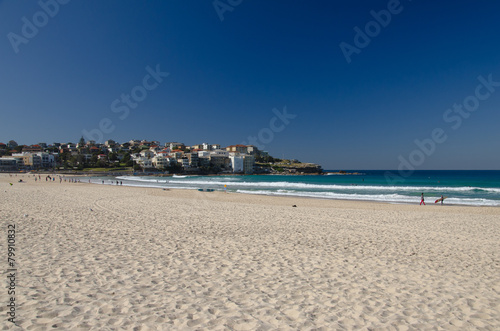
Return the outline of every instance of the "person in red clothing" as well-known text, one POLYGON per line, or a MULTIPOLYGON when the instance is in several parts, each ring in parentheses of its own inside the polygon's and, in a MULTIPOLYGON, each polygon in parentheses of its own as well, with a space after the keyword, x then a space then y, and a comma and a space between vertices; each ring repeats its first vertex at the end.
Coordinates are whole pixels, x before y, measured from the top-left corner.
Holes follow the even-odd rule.
POLYGON ((424 204, 425 206, 424 197, 424 193, 422 193, 421 196, 421 200, 420 205, 424 204))

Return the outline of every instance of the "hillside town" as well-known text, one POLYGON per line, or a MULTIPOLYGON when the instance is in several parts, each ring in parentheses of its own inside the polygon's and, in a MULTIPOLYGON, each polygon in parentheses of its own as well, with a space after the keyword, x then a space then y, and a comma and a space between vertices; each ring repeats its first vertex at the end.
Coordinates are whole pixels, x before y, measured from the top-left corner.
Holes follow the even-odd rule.
POLYGON ((167 142, 162 145, 159 141, 133 140, 122 143, 118 143, 112 140, 107 140, 102 144, 91 140, 86 142, 82 136, 78 143, 54 143, 50 145, 43 143, 32 145, 19 145, 11 139, 7 144, 0 142, 0 171, 92 171, 99 170, 106 171, 161 172, 167 174, 181 173, 186 174, 271 174, 275 173, 290 174, 322 173, 321 166, 310 163, 302 163, 297 160, 283 160, 274 158, 265 151, 259 150, 256 146, 239 144, 223 147, 219 144, 211 144, 205 143, 190 146, 177 142, 167 142))

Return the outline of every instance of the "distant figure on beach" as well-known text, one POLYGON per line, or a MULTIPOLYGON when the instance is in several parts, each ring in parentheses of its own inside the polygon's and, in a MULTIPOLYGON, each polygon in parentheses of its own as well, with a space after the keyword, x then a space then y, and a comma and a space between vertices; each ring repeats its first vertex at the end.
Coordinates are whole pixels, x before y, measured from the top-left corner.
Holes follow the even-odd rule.
POLYGON ((424 204, 425 206, 424 197, 424 193, 422 193, 421 196, 421 200, 420 205, 424 204))
POLYGON ((443 205, 444 198, 442 194, 441 197, 441 205, 443 205))
POLYGON ((122 181, 120 181, 120 185, 122 185, 122 181))

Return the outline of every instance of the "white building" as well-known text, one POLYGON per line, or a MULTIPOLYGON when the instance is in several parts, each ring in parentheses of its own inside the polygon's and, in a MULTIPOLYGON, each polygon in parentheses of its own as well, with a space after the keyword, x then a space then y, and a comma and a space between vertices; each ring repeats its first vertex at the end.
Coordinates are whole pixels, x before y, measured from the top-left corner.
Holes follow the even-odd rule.
POLYGON ((180 159, 183 155, 185 153, 181 152, 177 152, 173 151, 175 152, 171 152, 168 154, 176 159, 180 159))
POLYGON ((153 163, 152 161, 153 159, 145 157, 139 156, 140 157, 134 156, 133 159, 136 163, 144 169, 147 168, 153 168, 153 163))
POLYGON ((1 157, 0 160, 0 170, 3 171, 14 171, 21 167, 23 163, 22 158, 16 157, 1 157))
POLYGON ((228 157, 229 155, 229 151, 220 149, 216 149, 218 150, 214 150, 210 152, 210 155, 215 155, 224 156, 228 157))
POLYGON ((246 174, 251 174, 254 172, 255 162, 255 157, 252 155, 244 155, 243 158, 244 156, 243 172, 246 174))
POLYGON ((55 159, 54 155, 47 153, 39 152, 41 153, 34 153, 40 157, 41 167, 44 168, 51 168, 55 166, 55 159))
POLYGON ((152 158, 152 166, 160 170, 168 167, 172 164, 176 162, 176 161, 173 157, 166 155, 163 154, 159 154, 152 158))
POLYGON ((185 169, 190 167, 190 160, 186 157, 187 158, 182 158, 177 160, 178 163, 185 169))
POLYGON ((53 154, 42 152, 33 153, 29 152, 22 152, 20 153, 13 153, 11 156, 23 161, 21 165, 28 167, 32 169, 45 168, 51 168, 55 166, 55 157, 53 154))
POLYGON ((147 158, 151 158, 155 156, 155 153, 153 151, 149 150, 144 150, 140 152, 141 157, 147 158))
POLYGON ((210 152, 208 151, 198 151, 198 157, 208 157, 210 156, 210 152))
POLYGON ((135 147, 140 146, 141 142, 140 140, 130 140, 129 142, 130 146, 135 147))
POLYGON ((186 146, 182 143, 174 142, 167 142, 169 143, 165 143, 165 147, 171 148, 169 149, 172 150, 176 148, 176 147, 180 147, 181 149, 185 147, 186 146))
POLYGON ((235 154, 233 154, 229 156, 229 158, 231 161, 231 166, 233 170, 233 173, 239 173, 244 171, 244 156, 235 154))

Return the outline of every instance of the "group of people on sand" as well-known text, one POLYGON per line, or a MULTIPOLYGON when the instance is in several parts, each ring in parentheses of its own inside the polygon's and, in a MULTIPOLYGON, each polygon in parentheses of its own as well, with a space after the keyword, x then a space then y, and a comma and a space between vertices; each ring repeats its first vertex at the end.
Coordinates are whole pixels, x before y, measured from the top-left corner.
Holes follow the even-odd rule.
MULTIPOLYGON (((421 193, 421 200, 420 205, 423 205, 421 204, 425 205, 424 194, 425 193, 421 193)), ((435 202, 441 201, 440 202, 442 206, 443 204, 444 199, 445 199, 443 195, 440 196, 442 197, 435 202)))
MULTIPOLYGON (((116 181, 116 185, 122 185, 123 184, 122 181, 116 181)), ((105 184, 105 182, 106 181, 102 180, 102 184, 105 184)), ((110 180, 110 184, 113 184, 113 182, 114 181, 110 180)))
MULTIPOLYGON (((57 175, 59 176, 53 175, 49 175, 45 176, 45 181, 48 182, 54 182, 56 179, 57 176, 59 179, 59 183, 66 182, 75 183, 79 183, 81 182, 80 179, 72 178, 67 178, 63 176, 57 175)), ((42 182, 41 175, 33 175, 35 180, 35 182, 39 181, 42 182)))

